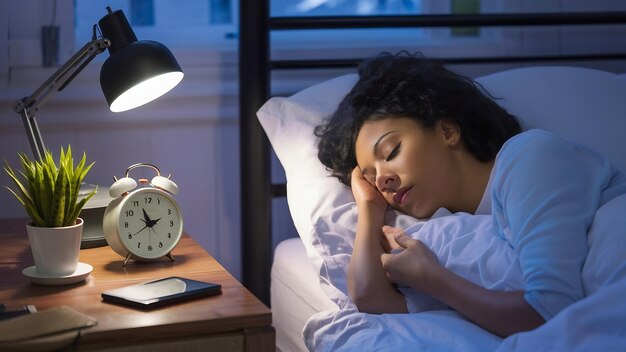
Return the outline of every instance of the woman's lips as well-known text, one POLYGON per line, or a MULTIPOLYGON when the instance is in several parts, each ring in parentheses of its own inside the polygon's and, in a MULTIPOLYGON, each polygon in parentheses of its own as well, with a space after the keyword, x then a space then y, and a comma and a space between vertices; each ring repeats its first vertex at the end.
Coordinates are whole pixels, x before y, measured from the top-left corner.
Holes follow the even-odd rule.
POLYGON ((393 199, 394 203, 401 205, 405 202, 409 192, 413 187, 409 187, 409 188, 399 190, 399 191, 394 194, 393 199))

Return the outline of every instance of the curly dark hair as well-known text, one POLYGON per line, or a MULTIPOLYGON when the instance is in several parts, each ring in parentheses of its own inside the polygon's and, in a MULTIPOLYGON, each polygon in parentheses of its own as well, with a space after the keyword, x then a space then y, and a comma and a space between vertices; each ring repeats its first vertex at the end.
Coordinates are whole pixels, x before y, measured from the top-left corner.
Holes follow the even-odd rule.
POLYGON ((395 55, 384 53, 364 61, 358 67, 359 80, 340 103, 336 111, 323 123, 315 127, 314 134, 319 137, 318 158, 341 182, 349 186, 351 173, 356 165, 355 142, 362 125, 367 121, 382 119, 392 117, 407 117, 415 119, 425 128, 434 128, 437 121, 443 118, 451 119, 460 127, 462 140, 472 155, 484 162, 493 160, 505 141, 522 131, 518 119, 496 103, 483 87, 468 78, 448 70, 439 62, 425 58, 420 54, 413 55, 404 52, 395 55))

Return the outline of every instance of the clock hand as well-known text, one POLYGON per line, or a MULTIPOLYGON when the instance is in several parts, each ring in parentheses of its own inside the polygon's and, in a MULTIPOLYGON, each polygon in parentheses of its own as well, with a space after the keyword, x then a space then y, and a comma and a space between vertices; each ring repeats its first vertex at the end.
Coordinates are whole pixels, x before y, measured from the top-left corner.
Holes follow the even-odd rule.
POLYGON ((155 220, 151 220, 147 222, 146 221, 146 225, 151 228, 155 225, 156 225, 159 220, 160 220, 160 218, 155 220))
POLYGON ((146 222, 148 223, 152 221, 149 217, 146 211, 144 211, 146 210, 142 208, 143 213, 145 221, 146 222))
POLYGON ((150 227, 148 228, 153 231, 157 234, 158 234, 156 230, 152 227, 155 225, 156 225, 161 218, 159 218, 155 220, 152 220, 150 224, 146 224, 150 227))
MULTIPOLYGON (((148 227, 149 227, 147 223, 146 224, 146 225, 138 231, 135 233, 131 235, 134 236, 148 227)), ((143 219, 142 222, 143 220, 145 224, 145 222, 143 219)))
POLYGON ((143 220, 147 227, 152 228, 161 218, 154 220, 150 219, 145 209, 142 209, 144 215, 144 219, 146 220, 143 220))

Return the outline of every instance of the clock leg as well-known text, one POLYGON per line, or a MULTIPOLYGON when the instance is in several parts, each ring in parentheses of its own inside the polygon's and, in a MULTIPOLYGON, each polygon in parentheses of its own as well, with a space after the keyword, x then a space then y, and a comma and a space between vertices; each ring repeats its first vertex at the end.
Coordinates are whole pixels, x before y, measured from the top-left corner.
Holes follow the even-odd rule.
POLYGON ((175 261, 173 256, 170 251, 166 256, 173 262, 175 261))
POLYGON ((131 254, 130 253, 128 254, 127 255, 123 262, 123 266, 125 267, 127 263, 128 263, 131 258, 131 254))

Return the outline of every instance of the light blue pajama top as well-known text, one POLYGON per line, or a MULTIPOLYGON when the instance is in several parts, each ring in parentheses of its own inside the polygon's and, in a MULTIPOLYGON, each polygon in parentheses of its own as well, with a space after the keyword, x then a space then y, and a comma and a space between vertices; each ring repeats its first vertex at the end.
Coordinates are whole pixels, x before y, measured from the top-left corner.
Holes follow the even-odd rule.
MULTIPOLYGON (((588 251, 587 234, 597 209, 618 195, 626 193, 626 175, 610 164, 607 159, 585 147, 570 142, 560 137, 542 130, 530 130, 513 137, 505 143, 497 155, 485 196, 491 201, 491 211, 494 221, 494 230, 512 246, 518 257, 522 269, 526 301, 547 321, 569 305, 584 297, 581 273, 588 251)), ((479 210, 490 202, 483 198, 479 210)))

